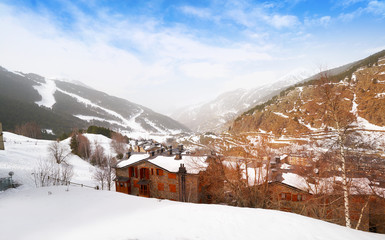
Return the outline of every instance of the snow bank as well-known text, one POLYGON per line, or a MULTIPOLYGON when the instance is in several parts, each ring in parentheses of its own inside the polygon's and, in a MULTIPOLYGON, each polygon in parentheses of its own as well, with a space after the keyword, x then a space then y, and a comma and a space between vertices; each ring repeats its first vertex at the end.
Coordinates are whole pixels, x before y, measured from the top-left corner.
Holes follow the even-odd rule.
POLYGON ((180 160, 176 160, 175 161, 174 156, 170 157, 164 156, 159 156, 153 159, 151 159, 148 161, 163 168, 171 172, 178 172, 179 170, 180 164, 184 164, 188 173, 193 174, 197 174, 201 171, 206 169, 207 165, 205 162, 206 158, 207 157, 188 156, 182 155, 182 159, 180 160))
POLYGON ((45 79, 46 83, 40 83, 42 84, 38 86, 34 86, 34 87, 42 98, 43 99, 35 103, 39 105, 40 106, 44 106, 48 108, 52 108, 52 107, 56 102, 55 97, 54 99, 54 94, 56 91, 56 85, 54 81, 53 80, 45 79))
MULTIPOLYGON (((4 132, 5 150, 0 152, 0 177, 7 177, 9 172, 12 171, 15 173, 13 177, 14 180, 22 184, 22 188, 34 188, 35 184, 31 174, 38 165, 40 161, 49 161, 49 156, 48 147, 54 141, 44 140, 39 140, 17 135, 9 132, 4 132)), ((72 179, 73 182, 84 184, 92 186, 96 186, 97 184, 92 178, 92 174, 95 168, 87 162, 75 155, 70 154, 66 160, 70 164, 74 166, 74 175, 72 179)), ((69 139, 62 141, 62 146, 70 153, 69 139)))
POLYGON ((226 206, 184 203, 153 199, 142 198, 114 192, 100 191, 76 187, 70 187, 68 192, 66 187, 49 187, 23 191, 11 190, 0 194, 0 209, 1 239, 30 240, 39 240, 43 239, 68 240, 99 240, 158 239, 156 240, 187 239, 211 240, 216 239, 226 240, 243 239, 274 239, 339 240, 343 239, 356 240, 369 240, 384 239, 383 235, 359 231, 314 219, 290 213, 261 209, 239 208, 226 206))

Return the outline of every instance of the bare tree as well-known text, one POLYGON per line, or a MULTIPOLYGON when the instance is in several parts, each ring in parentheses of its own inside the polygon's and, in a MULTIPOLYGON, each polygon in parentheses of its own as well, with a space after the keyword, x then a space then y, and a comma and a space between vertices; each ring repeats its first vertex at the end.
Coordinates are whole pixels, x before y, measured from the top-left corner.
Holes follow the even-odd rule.
POLYGON ((15 128, 15 133, 21 135, 32 138, 36 138, 38 139, 42 137, 41 129, 40 129, 39 125, 34 122, 29 122, 21 125, 17 125, 15 128))
POLYGON ((62 164, 60 163, 65 162, 65 160, 68 156, 71 153, 58 141, 54 141, 49 145, 48 150, 51 158, 53 158, 56 162, 58 164, 62 164))
POLYGON ((350 228, 352 227, 349 206, 350 208, 349 199, 349 186, 347 174, 347 147, 346 145, 349 134, 352 134, 355 121, 355 117, 351 111, 350 101, 344 100, 352 98, 350 89, 346 85, 330 82, 326 73, 321 73, 321 77, 318 85, 315 91, 319 98, 321 105, 319 109, 324 123, 328 126, 335 130, 332 133, 334 138, 333 141, 333 146, 331 150, 335 151, 336 161, 335 163, 338 164, 342 179, 342 183, 344 206, 345 225, 350 228))
POLYGON ((95 171, 93 175, 93 179, 100 183, 101 187, 102 190, 106 188, 108 189, 106 190, 111 190, 113 179, 114 181, 115 176, 115 172, 113 168, 113 167, 116 163, 116 159, 110 156, 106 157, 105 157, 104 161, 104 164, 95 168, 95 171))
POLYGON ((104 149, 95 139, 94 146, 94 150, 93 150, 90 158, 90 162, 92 165, 101 166, 105 165, 105 158, 104 149))
POLYGON ((123 136, 122 134, 113 132, 111 135, 112 140, 110 146, 111 144, 111 147, 117 154, 118 155, 123 157, 123 155, 128 149, 127 145, 128 141, 127 137, 123 136))

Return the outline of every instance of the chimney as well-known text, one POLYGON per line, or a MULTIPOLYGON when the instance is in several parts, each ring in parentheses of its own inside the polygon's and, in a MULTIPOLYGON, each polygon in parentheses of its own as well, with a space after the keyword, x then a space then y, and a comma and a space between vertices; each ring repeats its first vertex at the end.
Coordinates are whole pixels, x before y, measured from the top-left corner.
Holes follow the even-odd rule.
POLYGON ((187 171, 184 165, 184 164, 181 163, 179 169, 178 173, 183 174, 187 174, 187 171))
POLYGON ((176 153, 175 160, 181 160, 182 158, 182 157, 181 153, 178 153, 177 155, 176 153))
POLYGON ((172 153, 172 149, 171 147, 168 151, 168 153, 171 157, 172 153))
POLYGON ((178 148, 181 153, 183 150, 183 144, 179 144, 181 145, 178 145, 178 148))
POLYGON ((155 152, 153 151, 151 151, 150 154, 150 156, 155 156, 155 152))
POLYGON ((185 167, 184 168, 184 164, 180 164, 179 171, 178 170, 179 180, 179 189, 180 187, 179 201, 183 202, 187 202, 188 198, 187 200, 186 181, 186 177, 187 171, 185 167))
POLYGON ((126 153, 126 157, 128 160, 131 156, 131 152, 130 151, 126 153))

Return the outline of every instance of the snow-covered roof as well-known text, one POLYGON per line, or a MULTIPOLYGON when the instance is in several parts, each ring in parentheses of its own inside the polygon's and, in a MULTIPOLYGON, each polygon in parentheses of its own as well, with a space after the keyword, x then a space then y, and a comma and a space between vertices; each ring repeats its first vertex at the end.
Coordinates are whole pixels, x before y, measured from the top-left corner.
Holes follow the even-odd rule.
POLYGON ((208 164, 204 161, 208 158, 205 156, 189 156, 183 155, 181 160, 175 160, 175 156, 158 156, 152 159, 147 160, 149 161, 149 162, 154 164, 165 169, 170 172, 178 172, 179 170, 180 164, 184 164, 185 167, 187 171, 187 173, 192 174, 197 174, 201 171, 203 171, 207 168, 208 164))
POLYGON ((309 187, 304 177, 301 176, 293 173, 283 173, 282 176, 283 178, 282 183, 292 186, 307 192, 309 191, 309 187))
POLYGON ((117 166, 118 168, 122 168, 135 163, 146 159, 149 157, 149 154, 132 154, 129 159, 124 160, 118 163, 117 166))

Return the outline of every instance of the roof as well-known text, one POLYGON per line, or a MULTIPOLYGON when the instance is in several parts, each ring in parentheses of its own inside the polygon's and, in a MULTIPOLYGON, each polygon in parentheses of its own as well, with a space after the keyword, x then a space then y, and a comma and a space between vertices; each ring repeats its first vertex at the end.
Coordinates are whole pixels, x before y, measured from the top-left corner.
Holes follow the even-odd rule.
POLYGON ((283 182, 277 181, 273 181, 275 182, 269 182, 269 185, 274 185, 272 184, 276 185, 274 184, 282 185, 295 190, 298 191, 309 194, 312 194, 308 192, 294 186, 287 184, 283 182))
POLYGON ((136 183, 139 185, 148 185, 150 182, 150 180, 146 179, 141 179, 136 183))
POLYGON ((180 164, 184 164, 185 167, 187 171, 187 173, 192 174, 197 174, 201 171, 207 170, 206 169, 208 165, 206 162, 207 156, 194 156, 182 155, 182 159, 180 160, 176 160, 175 161, 174 156, 158 156, 147 161, 162 168, 170 172, 178 172, 179 170, 180 164))
POLYGON ((113 180, 115 181, 124 182, 128 182, 130 179, 131 178, 118 176, 113 180))
POLYGON ((136 154, 132 154, 129 159, 124 160, 120 162, 115 166, 118 168, 123 168, 135 163, 146 159, 150 157, 149 156, 148 154, 143 154, 140 153, 136 154))
POLYGON ((175 172, 175 173, 179 171, 180 164, 184 164, 184 168, 185 167, 188 174, 197 174, 201 171, 205 171, 209 163, 206 163, 207 156, 198 156, 182 155, 182 159, 178 160, 175 160, 175 155, 161 155, 151 156, 148 154, 132 154, 129 159, 120 162, 115 166, 118 168, 123 168, 138 164, 145 161, 155 165, 158 167, 163 169, 169 172, 175 172))

